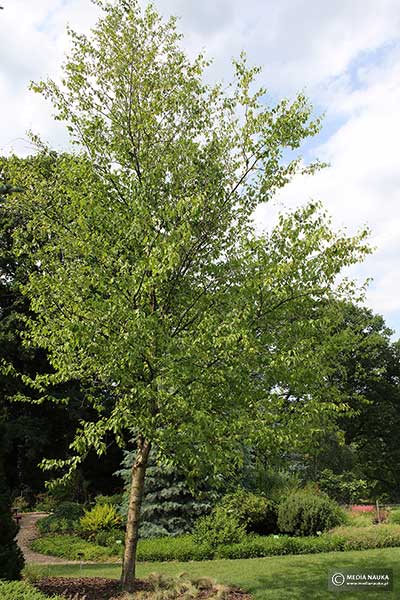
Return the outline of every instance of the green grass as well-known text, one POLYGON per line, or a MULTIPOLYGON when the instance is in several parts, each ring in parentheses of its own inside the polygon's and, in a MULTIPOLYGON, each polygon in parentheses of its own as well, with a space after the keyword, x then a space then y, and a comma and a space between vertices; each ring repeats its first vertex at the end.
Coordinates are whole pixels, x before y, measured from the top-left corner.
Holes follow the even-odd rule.
MULTIPOLYGON (((337 598, 341 600, 366 598, 366 600, 394 600, 400 597, 400 547, 377 550, 323 553, 316 555, 270 557, 261 559, 204 561, 200 562, 140 563, 137 568, 137 577, 144 578, 154 571, 172 576, 184 572, 191 576, 211 576, 221 583, 235 585, 249 591, 255 600, 316 600, 337 598), (362 568, 381 569, 392 568, 394 572, 394 593, 373 591, 353 593, 342 592, 337 595, 327 591, 327 573, 329 569, 362 568)), ((120 577, 120 566, 106 564, 102 565, 81 565, 83 566, 69 565, 35 566, 33 570, 43 575, 60 576, 96 576, 116 578, 120 577)))

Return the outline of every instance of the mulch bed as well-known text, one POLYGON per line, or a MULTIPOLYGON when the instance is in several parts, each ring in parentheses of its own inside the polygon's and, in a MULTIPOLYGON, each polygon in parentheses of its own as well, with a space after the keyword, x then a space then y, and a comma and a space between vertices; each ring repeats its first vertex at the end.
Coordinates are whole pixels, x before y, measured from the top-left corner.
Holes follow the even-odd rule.
MULTIPOLYGON (((37 589, 50 596, 56 594, 64 597, 69 600, 119 600, 123 595, 120 589, 120 581, 113 579, 94 577, 92 578, 44 577, 34 584, 37 589)), ((239 589, 231 588, 226 600, 251 600, 250 595, 239 589)), ((146 580, 136 580, 136 591, 148 591, 152 588, 146 580)), ((213 594, 213 590, 202 590, 197 598, 204 600, 213 594)))
MULTIPOLYGON (((40 591, 49 596, 56 594, 64 597, 69 600, 117 600, 119 595, 122 595, 119 580, 96 577, 91 578, 45 577, 34 583, 34 584, 40 591)), ((137 590, 143 590, 147 588, 144 581, 137 580, 137 590)))

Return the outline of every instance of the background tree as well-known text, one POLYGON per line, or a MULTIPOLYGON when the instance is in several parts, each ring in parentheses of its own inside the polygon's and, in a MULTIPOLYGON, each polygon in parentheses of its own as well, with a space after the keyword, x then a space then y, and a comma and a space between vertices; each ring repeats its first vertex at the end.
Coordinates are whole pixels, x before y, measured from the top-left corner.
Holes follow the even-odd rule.
MULTIPOLYGON (((36 317, 30 320, 30 342, 46 350, 55 374, 36 377, 34 385, 45 396, 47 386, 73 380, 89 381, 104 393, 90 396, 99 420, 82 425, 71 448, 78 454, 67 463, 72 470, 91 446, 101 455, 106 450, 105 436, 111 431, 122 446, 137 432, 127 523, 122 582, 125 589, 132 590, 140 512, 146 468, 151 447, 157 447, 158 459, 181 466, 193 477, 206 470, 217 473, 233 468, 241 460, 243 440, 252 443, 262 435, 265 444, 287 443, 294 437, 305 434, 315 412, 334 410, 335 400, 321 404, 326 347, 317 340, 329 337, 331 326, 330 298, 350 292, 346 286, 333 290, 341 267, 359 260, 366 250, 362 234, 353 238, 333 234, 324 215, 313 204, 282 219, 270 235, 255 237, 251 219, 254 208, 269 198, 297 172, 313 172, 319 164, 304 168, 299 158, 282 162, 283 151, 297 149, 303 139, 319 131, 319 119, 311 120, 311 109, 303 96, 268 107, 262 89, 252 92, 257 69, 248 68, 244 58, 235 63, 235 84, 227 90, 206 86, 201 78, 207 62, 200 56, 191 63, 180 48, 174 20, 164 23, 151 6, 142 13, 136 1, 117 1, 113 3, 98 2, 105 12, 89 37, 71 32, 73 45, 60 86, 49 80, 33 87, 52 101, 58 119, 65 120, 77 148, 77 157, 60 159, 52 186, 39 184, 24 197, 35 202, 27 243, 39 268, 24 288, 36 317), (305 389, 309 401, 287 418, 280 417, 287 400, 281 390, 285 384, 305 389)), ((60 466, 58 461, 48 461, 47 467, 60 466)))
MULTIPOLYGON (((25 158, 20 158, 13 156, 0 158, 1 183, 0 188, 0 413, 3 424, 1 440, 5 474, 7 485, 13 497, 21 495, 28 504, 33 504, 35 494, 44 491, 45 475, 38 465, 44 457, 65 458, 75 430, 81 419, 95 419, 96 414, 86 401, 82 383, 75 380, 53 387, 51 391, 54 403, 41 402, 39 393, 31 388, 23 377, 52 372, 45 350, 35 347, 23 347, 22 337, 26 328, 24 319, 31 314, 28 300, 22 295, 19 286, 27 282, 30 273, 37 269, 30 251, 17 255, 13 237, 16 230, 26 228, 30 218, 24 202, 16 202, 16 193, 35 188, 40 181, 42 185, 49 185, 58 158, 56 153, 25 158)), ((110 439, 107 461, 101 465, 90 455, 82 466, 78 484, 69 487, 69 491, 77 501, 87 499, 87 493, 109 492, 119 481, 111 476, 118 466, 122 456, 110 439)))

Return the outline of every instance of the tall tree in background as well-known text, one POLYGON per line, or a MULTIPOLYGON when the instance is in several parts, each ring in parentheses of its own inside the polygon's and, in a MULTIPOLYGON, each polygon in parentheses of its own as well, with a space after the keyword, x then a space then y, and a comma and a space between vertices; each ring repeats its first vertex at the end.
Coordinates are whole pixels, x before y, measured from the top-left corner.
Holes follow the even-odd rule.
MULTIPOLYGON (((282 219, 270 235, 255 237, 251 217, 256 206, 268 200, 298 172, 313 172, 319 164, 304 168, 299 158, 282 162, 283 151, 297 149, 304 138, 317 133, 320 125, 303 96, 268 107, 262 89, 254 91, 257 69, 247 67, 244 58, 235 63, 235 83, 226 91, 205 85, 202 78, 207 63, 202 56, 191 62, 180 48, 174 20, 163 22, 151 6, 142 12, 135 0, 117 0, 113 3, 97 1, 105 13, 89 37, 71 32, 73 45, 60 86, 49 80, 33 87, 52 101, 57 118, 66 122, 78 154, 60 160, 51 186, 39 184, 25 193, 24 203, 34 202, 26 247, 33 252, 38 269, 24 288, 36 317, 30 321, 30 342, 46 349, 55 374, 36 377, 34 385, 45 396, 47 386, 73 379, 89 381, 105 394, 91 396, 99 421, 82 425, 71 448, 77 453, 67 463, 72 470, 91 446, 101 455, 107 449, 103 437, 111 431, 122 446, 136 432, 136 458, 133 464, 122 578, 124 590, 134 588, 136 548, 145 474, 151 447, 157 447, 157 458, 179 466, 194 476, 205 470, 217 472, 234 468, 242 453, 243 441, 263 438, 264 444, 287 444, 313 426, 313 414, 337 409, 336 399, 321 403, 333 314, 331 298, 349 293, 349 287, 335 288, 338 272, 365 254, 364 233, 354 238, 333 234, 323 213, 313 204, 282 219), (281 391, 287 382, 308 397, 301 409, 282 420, 280 411, 287 403, 281 391)), ((48 461, 47 467, 60 466, 58 461, 48 461)))
MULTIPOLYGON (((38 269, 28 246, 27 252, 17 254, 13 239, 16 229, 27 229, 30 217, 26 209, 34 210, 35 206, 16 201, 16 195, 24 190, 33 190, 39 186, 50 185, 58 158, 56 153, 20 158, 14 156, 0 157, 0 385, 0 418, 3 424, 0 440, 7 484, 13 496, 22 495, 27 503, 32 502, 35 494, 44 491, 45 475, 38 465, 45 455, 57 458, 65 457, 74 432, 81 419, 95 419, 96 413, 85 400, 84 384, 76 380, 53 386, 51 393, 54 403, 42 402, 40 393, 30 387, 26 380, 40 374, 53 372, 44 349, 33 347, 24 347, 22 341, 26 328, 25 319, 31 314, 28 300, 21 293, 19 287, 28 281, 29 274, 38 269)), ((80 480, 89 486, 89 492, 110 491, 109 484, 102 475, 101 466, 90 457, 83 466, 80 480)), ((106 476, 116 470, 122 455, 111 447, 109 451, 109 471, 106 476)), ((83 500, 85 492, 81 485, 77 485, 74 492, 76 500, 83 500)))

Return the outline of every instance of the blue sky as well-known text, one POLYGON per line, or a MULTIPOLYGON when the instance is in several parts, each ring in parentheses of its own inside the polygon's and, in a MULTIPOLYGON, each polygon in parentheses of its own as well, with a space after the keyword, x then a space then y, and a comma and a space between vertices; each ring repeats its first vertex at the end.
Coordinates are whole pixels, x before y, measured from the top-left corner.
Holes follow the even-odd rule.
MULTIPOLYGON (((271 101, 304 90, 310 98, 317 113, 326 113, 323 131, 303 148, 306 160, 317 156, 332 166, 313 177, 298 178, 280 192, 275 201, 257 211, 256 217, 259 227, 268 226, 277 215, 278 210, 303 204, 312 198, 321 200, 332 215, 334 227, 347 227, 350 234, 367 224, 371 230, 371 242, 378 249, 362 265, 350 272, 361 281, 368 276, 374 278, 367 295, 367 305, 385 317, 388 324, 400 334, 400 154, 397 147, 400 134, 400 5, 398 0, 333 0, 329 3, 318 0, 201 0, 155 0, 155 4, 162 14, 180 16, 179 27, 184 36, 184 45, 190 56, 202 51, 214 59, 209 75, 211 79, 230 79, 230 59, 246 49, 250 62, 263 66, 262 84, 269 89, 271 101)), ((26 154, 30 151, 25 132, 31 128, 59 150, 67 145, 67 138, 62 126, 52 121, 48 107, 42 99, 28 91, 29 81, 49 76, 56 77, 68 44, 65 28, 68 22, 75 30, 86 31, 95 23, 98 9, 88 0, 3 0, 4 9, 0 15, 0 99, 3 117, 0 132, 0 152, 26 154)))

